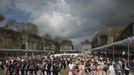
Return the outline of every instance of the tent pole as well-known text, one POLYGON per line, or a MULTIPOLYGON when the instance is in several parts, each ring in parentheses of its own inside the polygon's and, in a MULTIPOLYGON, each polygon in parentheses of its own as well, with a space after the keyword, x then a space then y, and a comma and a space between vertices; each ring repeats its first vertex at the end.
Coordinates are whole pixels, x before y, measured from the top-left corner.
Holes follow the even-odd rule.
POLYGON ((108 48, 106 48, 104 53, 105 55, 105 57, 107 57, 107 53, 106 49, 108 48))
POLYGON ((128 42, 128 54, 127 58, 128 64, 129 66, 129 59, 130 51, 129 53, 130 49, 129 44, 128 42))
POLYGON ((113 46, 113 62, 114 60, 114 44, 113 46))

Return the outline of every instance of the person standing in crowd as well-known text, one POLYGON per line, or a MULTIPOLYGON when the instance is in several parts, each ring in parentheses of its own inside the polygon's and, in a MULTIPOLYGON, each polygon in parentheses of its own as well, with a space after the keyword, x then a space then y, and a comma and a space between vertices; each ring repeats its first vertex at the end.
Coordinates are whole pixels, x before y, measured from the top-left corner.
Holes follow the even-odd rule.
POLYGON ((66 67, 65 59, 63 58, 62 57, 61 62, 62 68, 65 69, 66 67))
POLYGON ((123 74, 128 75, 129 75, 129 69, 128 64, 126 60, 123 60, 122 69, 122 75, 125 75, 123 74))
POLYGON ((69 65, 68 66, 68 75, 75 75, 75 71, 74 73, 75 69, 74 66, 75 68, 75 66, 72 61, 71 61, 69 65))
POLYGON ((132 69, 134 72, 134 58, 132 61, 132 69))
POLYGON ((15 69, 15 75, 19 75, 20 66, 20 62, 16 61, 15 62, 14 66, 15 65, 14 71, 15 69))
POLYGON ((24 73, 27 75, 28 75, 28 74, 30 63, 29 59, 28 62, 27 60, 24 68, 24 73))
POLYGON ((79 67, 79 75, 85 75, 85 65, 84 61, 81 61, 79 67))
POLYGON ((44 67, 44 65, 41 60, 40 60, 38 64, 37 63, 38 67, 38 71, 37 75, 42 75, 43 73, 43 71, 42 71, 44 67))
POLYGON ((4 61, 0 60, 0 69, 3 69, 3 62, 4 61))
POLYGON ((30 75, 34 74, 35 72, 35 66, 33 61, 32 60, 29 66, 29 71, 30 75))
POLYGON ((99 75, 103 75, 103 67, 102 69, 100 62, 98 65, 97 63, 96 70, 96 74, 99 75))
POLYGON ((107 75, 116 75, 115 72, 115 71, 112 61, 109 66, 109 71, 108 69, 109 74, 107 75))
POLYGON ((10 62, 9 60, 9 69, 8 67, 9 73, 11 75, 13 75, 14 69, 14 65, 15 67, 14 62, 12 59, 10 62))
POLYGON ((91 66, 90 68, 91 62, 88 61, 90 60, 87 60, 85 65, 86 73, 89 75, 91 74, 91 66))
POLYGON ((95 75, 96 68, 95 67, 96 64, 95 64, 94 60, 91 60, 90 64, 91 63, 90 65, 91 73, 89 74, 94 75, 95 75))
POLYGON ((8 60, 5 61, 4 70, 4 75, 7 75, 9 70, 9 66, 10 64, 8 60))
POLYGON ((104 73, 102 74, 107 75, 108 75, 107 71, 108 73, 108 62, 107 64, 105 60, 103 69, 104 73))
POLYGON ((119 61, 117 61, 115 65, 115 69, 116 75, 121 75, 122 73, 121 74, 122 70, 122 63, 119 61))
POLYGON ((124 67, 125 70, 124 71, 125 75, 129 75, 129 69, 130 71, 129 67, 129 63, 127 62, 125 62, 124 65, 125 69, 124 67))
POLYGON ((75 71, 76 75, 78 75, 80 62, 78 58, 75 62, 75 71))
POLYGON ((58 75, 58 74, 60 70, 59 64, 56 60, 53 64, 53 75, 58 75))
POLYGON ((20 68, 21 74, 22 75, 26 75, 25 72, 26 62, 22 61, 20 68))
POLYGON ((51 65, 52 67, 51 61, 48 61, 47 64, 47 75, 51 75, 51 65))
POLYGON ((43 63, 44 66, 42 67, 44 67, 42 73, 43 71, 43 75, 46 75, 47 73, 47 62, 46 59, 43 63))

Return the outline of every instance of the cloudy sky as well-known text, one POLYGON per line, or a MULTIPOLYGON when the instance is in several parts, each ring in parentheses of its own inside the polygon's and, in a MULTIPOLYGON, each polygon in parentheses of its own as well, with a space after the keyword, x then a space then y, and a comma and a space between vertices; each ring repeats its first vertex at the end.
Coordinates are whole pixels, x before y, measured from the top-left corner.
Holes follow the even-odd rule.
POLYGON ((84 40, 84 39, 88 39, 90 40, 95 32, 102 26, 108 26, 125 24, 129 23, 134 20, 130 15, 134 15, 134 0, 0 0, 0 14, 2 14, 7 17, 6 18, 6 19, 15 18, 16 20, 21 22, 26 21, 31 21, 36 24, 39 28, 40 32, 40 36, 41 35, 48 33, 54 36, 58 36, 67 39, 71 39, 74 43, 77 48, 80 48, 80 42, 84 40))

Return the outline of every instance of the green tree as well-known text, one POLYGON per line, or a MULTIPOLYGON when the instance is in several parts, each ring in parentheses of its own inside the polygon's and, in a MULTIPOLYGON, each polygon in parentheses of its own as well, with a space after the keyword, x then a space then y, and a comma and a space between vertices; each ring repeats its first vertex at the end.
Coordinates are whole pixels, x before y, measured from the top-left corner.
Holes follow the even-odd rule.
POLYGON ((42 38, 48 39, 52 39, 51 35, 47 34, 46 34, 42 36, 44 37, 42 38))
POLYGON ((4 16, 0 14, 0 21, 4 20, 6 18, 4 16))
POLYGON ((12 25, 13 27, 14 25, 16 22, 16 20, 15 19, 9 19, 5 24, 3 27, 5 29, 12 29, 12 25))
POLYGON ((58 53, 60 50, 60 37, 56 36, 54 39, 54 43, 56 47, 55 53, 58 53))

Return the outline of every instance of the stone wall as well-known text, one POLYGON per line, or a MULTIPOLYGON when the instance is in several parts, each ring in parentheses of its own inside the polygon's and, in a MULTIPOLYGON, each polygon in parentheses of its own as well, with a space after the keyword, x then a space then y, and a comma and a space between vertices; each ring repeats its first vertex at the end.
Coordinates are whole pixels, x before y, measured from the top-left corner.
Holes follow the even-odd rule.
POLYGON ((6 29, 0 29, 0 49, 24 49, 39 50, 43 50, 42 38, 36 35, 29 35, 25 33, 21 33, 6 29))

